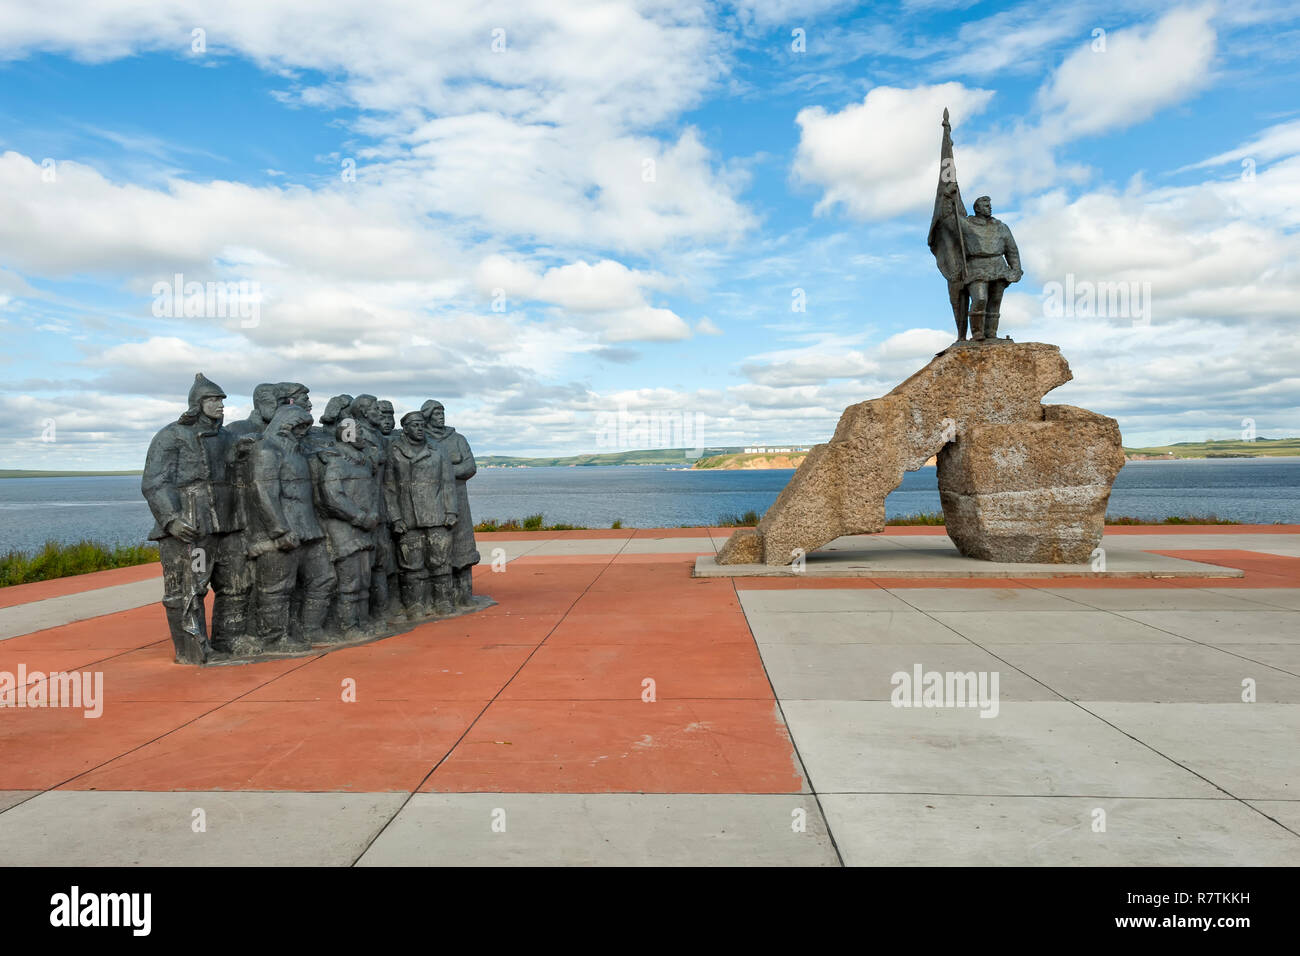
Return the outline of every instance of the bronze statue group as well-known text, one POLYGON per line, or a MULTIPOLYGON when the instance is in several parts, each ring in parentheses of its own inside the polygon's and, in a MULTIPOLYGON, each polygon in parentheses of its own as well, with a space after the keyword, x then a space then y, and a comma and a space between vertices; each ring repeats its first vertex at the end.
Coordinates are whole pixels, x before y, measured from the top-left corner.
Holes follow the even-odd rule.
POLYGON ((428 618, 446 616, 475 606, 471 570, 478 561, 466 487, 477 468, 466 438, 445 424, 443 405, 431 400, 403 417, 397 430, 392 404, 368 394, 333 396, 315 424, 308 389, 299 383, 258 384, 248 419, 224 425, 224 391, 199 373, 190 391, 187 411, 153 437, 140 486, 156 521, 149 538, 158 542, 163 570, 165 611, 178 662, 195 664, 310 651, 312 647, 372 638, 428 618), (203 602, 210 587, 214 593, 210 635, 203 602))

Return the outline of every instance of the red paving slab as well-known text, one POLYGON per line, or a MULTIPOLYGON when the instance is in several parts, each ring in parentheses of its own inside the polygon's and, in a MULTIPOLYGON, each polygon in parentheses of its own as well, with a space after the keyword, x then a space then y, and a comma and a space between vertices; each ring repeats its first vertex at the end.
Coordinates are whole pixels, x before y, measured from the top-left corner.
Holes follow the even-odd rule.
POLYGON ((157 563, 147 564, 31 583, 0 588, 0 608, 112 586, 161 577, 161 565, 157 563))
MULTIPOLYGON (((20 665, 30 675, 34 672, 44 675, 52 671, 63 671, 84 669, 92 665, 100 665, 96 669, 102 669, 102 664, 118 655, 132 652, 119 650, 67 649, 46 649, 35 647, 13 650, 6 648, 5 643, 0 643, 0 671, 18 676, 20 665)), ((33 682, 31 677, 24 684, 33 682)))
POLYGON ((710 648, 732 643, 753 644, 753 639, 743 614, 731 609, 718 611, 706 609, 636 615, 609 613, 588 614, 575 612, 566 616, 547 639, 547 646, 560 645, 653 644, 663 648, 689 648, 705 645, 710 648))
MULTIPOLYGON (((105 674, 105 716, 87 721, 78 710, 0 710, 0 789, 93 789, 169 790, 206 789, 399 791, 413 789, 495 792, 798 792, 803 786, 790 742, 735 593, 736 588, 1023 587, 1194 587, 1191 579, 764 579, 692 580, 693 555, 673 554, 573 562, 562 556, 493 573, 485 565, 476 572, 477 587, 500 603, 485 612, 427 625, 381 642, 306 659, 202 670, 172 664, 160 607, 153 605, 0 642, 0 670, 22 661, 35 670, 96 668, 105 674), (343 681, 356 681, 357 703, 342 701, 343 681), (656 701, 642 701, 643 679, 655 679, 656 701)), ((1247 570, 1245 579, 1205 579, 1201 586, 1300 587, 1300 560, 1235 550, 1158 552, 1247 570)))
POLYGON ((0 790, 48 790, 132 749, 145 745, 212 708, 213 704, 176 702, 154 703, 123 703, 112 700, 106 687, 103 714, 98 718, 86 718, 82 710, 66 708, 0 709, 0 790))
POLYGON ((586 530, 550 531, 476 532, 476 542, 481 551, 485 545, 490 549, 493 541, 512 541, 584 539, 629 539, 633 536, 635 529, 587 529, 586 530))
POLYGON ((642 700, 646 679, 653 680, 654 696, 660 701, 671 699, 740 699, 773 700, 771 689, 755 642, 701 643, 697 634, 694 644, 627 643, 597 644, 548 641, 536 651, 501 695, 500 700, 642 700))
POLYGON ((132 649, 164 641, 170 643, 161 604, 153 604, 38 631, 0 642, 0 648, 7 652, 32 649, 51 650, 81 650, 90 649, 107 651, 132 649))
POLYGON ((588 554, 584 555, 523 555, 510 561, 505 573, 509 573, 510 568, 533 567, 568 566, 599 566, 607 564, 613 559, 614 554, 588 554))
POLYGON ((174 663, 171 642, 166 643, 126 652, 95 665, 94 670, 103 673, 105 698, 114 705, 120 702, 204 702, 212 704, 224 704, 305 665, 310 659, 297 658, 246 665, 198 668, 174 663))
POLYGON ((1241 569, 1245 572, 1245 579, 1223 579, 1221 583, 1200 586, 1226 587, 1300 587, 1300 558, 1273 555, 1245 550, 1186 550, 1178 551, 1158 550, 1154 553, 1206 563, 1241 569))
POLYGON ((250 692, 245 699, 252 701, 313 700, 340 701, 347 680, 358 701, 486 701, 492 699, 514 675, 537 645, 442 643, 435 632, 420 640, 400 642, 386 640, 355 648, 342 649, 312 661, 281 678, 250 692))
POLYGON ((233 702, 153 742, 72 781, 60 789, 83 790, 257 790, 381 792, 412 791, 447 752, 483 708, 484 702, 452 701, 442 702, 384 701, 345 703, 337 698, 331 701, 233 702))
POLYGON ((803 786, 790 739, 774 700, 766 700, 620 701, 495 701, 421 790, 427 792, 511 792, 798 793, 803 786))

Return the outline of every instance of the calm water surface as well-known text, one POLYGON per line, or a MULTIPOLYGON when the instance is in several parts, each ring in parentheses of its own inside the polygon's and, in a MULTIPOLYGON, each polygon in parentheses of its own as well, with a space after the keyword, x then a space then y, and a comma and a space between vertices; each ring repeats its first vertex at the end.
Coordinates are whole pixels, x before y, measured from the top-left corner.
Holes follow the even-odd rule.
MULTIPOLYGON (((482 469, 469 485, 474 520, 516 518, 540 512, 550 521, 606 528, 616 519, 631 527, 714 524, 721 516, 768 509, 793 471, 672 471, 656 466, 482 469)), ((1214 515, 1249 523, 1300 522, 1300 458, 1128 462, 1120 472, 1110 500, 1109 513, 1152 519, 1173 515, 1214 515)), ((36 549, 47 540, 70 542, 88 538, 115 544, 139 543, 152 527, 149 511, 139 493, 139 477, 107 476, 106 477, 0 479, 0 552, 36 549)), ((886 499, 888 517, 940 510, 934 466, 906 474, 902 486, 886 499)))

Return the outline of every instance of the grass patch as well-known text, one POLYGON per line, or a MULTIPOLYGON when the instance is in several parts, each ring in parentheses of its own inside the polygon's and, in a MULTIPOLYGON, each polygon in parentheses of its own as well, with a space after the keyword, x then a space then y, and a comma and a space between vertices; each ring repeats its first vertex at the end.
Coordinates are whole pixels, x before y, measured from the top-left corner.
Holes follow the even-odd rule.
POLYGON ((761 517, 754 509, 746 511, 743 515, 724 515, 720 516, 716 526, 721 527, 753 527, 758 525, 761 517))
POLYGON ((918 514, 900 516, 886 520, 886 526, 945 526, 945 520, 942 512, 923 512, 918 514))
POLYGON ((1160 519, 1144 519, 1128 516, 1106 516, 1105 523, 1109 525, 1133 525, 1140 526, 1163 525, 1236 525, 1242 523, 1236 520, 1219 518, 1213 515, 1206 516, 1170 516, 1160 519))
POLYGON ((0 587, 47 580, 124 567, 146 564, 159 561, 159 551, 154 545, 140 545, 111 547, 97 542, 84 540, 73 544, 62 544, 49 540, 40 551, 30 555, 13 550, 0 557, 0 587))
POLYGON ((584 526, 563 523, 545 524, 544 514, 539 513, 521 518, 513 518, 502 521, 494 518, 485 519, 476 524, 473 530, 477 533, 507 532, 524 531, 552 531, 589 530, 584 526))

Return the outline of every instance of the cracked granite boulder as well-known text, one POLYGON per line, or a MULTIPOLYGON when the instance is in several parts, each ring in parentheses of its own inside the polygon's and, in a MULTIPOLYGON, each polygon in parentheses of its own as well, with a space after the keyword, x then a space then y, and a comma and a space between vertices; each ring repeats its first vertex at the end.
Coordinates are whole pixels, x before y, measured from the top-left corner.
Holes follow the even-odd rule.
POLYGON ((901 483, 904 473, 921 467, 932 456, 939 455, 940 488, 949 488, 943 504, 954 540, 963 553, 992 560, 1071 561, 1101 523, 1111 483, 1123 460, 1115 421, 1067 406, 1042 406, 1041 397, 1073 377, 1056 345, 1003 342, 952 346, 883 397, 847 407, 830 442, 815 447, 756 528, 739 529, 718 553, 717 563, 785 565, 843 535, 878 533, 885 527, 885 497, 901 483), (1029 548, 1024 539, 1035 525, 1046 544, 1029 548), (1001 441, 1012 451, 997 458, 993 447, 1001 441))
POLYGON ((1068 405, 1044 406, 1043 421, 973 426, 961 439, 946 446, 938 459, 939 487, 948 535, 964 555, 985 560, 1024 563, 1086 563, 1100 542, 1104 528, 1104 518, 1112 484, 1124 462, 1119 429, 1115 419, 1068 405))

